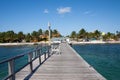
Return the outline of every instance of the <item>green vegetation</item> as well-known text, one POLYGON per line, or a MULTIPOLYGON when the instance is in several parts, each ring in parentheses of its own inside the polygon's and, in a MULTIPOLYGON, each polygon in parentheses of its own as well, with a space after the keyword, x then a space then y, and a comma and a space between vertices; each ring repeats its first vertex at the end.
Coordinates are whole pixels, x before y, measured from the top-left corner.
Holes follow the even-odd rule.
MULTIPOLYGON (((15 31, 0 32, 0 43, 6 43, 19 42, 33 42, 46 41, 48 40, 49 32, 48 30, 43 31, 42 29, 37 30, 39 31, 34 31, 31 33, 29 33, 25 34, 21 31, 17 33, 13 32, 15 31)), ((61 35, 56 29, 52 31, 51 29, 51 37, 60 37, 61 35)))
MULTIPOLYGON (((37 30, 39 31, 34 31, 31 33, 29 33, 25 34, 21 31, 17 33, 13 32, 15 31, 0 32, 0 43, 5 43, 20 42, 35 42, 46 41, 48 40, 49 32, 48 30, 43 31, 42 29, 37 30)), ((69 37, 74 40, 78 41, 82 41, 84 40, 86 41, 95 39, 96 40, 112 41, 114 40, 115 41, 120 40, 120 31, 116 31, 116 33, 109 33, 111 32, 106 33, 106 34, 98 30, 96 30, 93 32, 88 32, 84 29, 83 28, 81 29, 77 32, 76 31, 72 31, 70 35, 66 36, 69 37)), ((51 37, 61 37, 61 34, 55 29, 53 30, 51 30, 51 37)))
POLYGON ((74 40, 78 41, 89 40, 93 39, 98 40, 110 41, 114 41, 112 40, 116 41, 120 39, 120 32, 118 31, 115 32, 117 33, 109 33, 111 32, 106 33, 106 34, 98 30, 96 30, 93 32, 88 32, 84 29, 82 29, 84 28, 80 29, 78 33, 76 31, 72 31, 70 35, 68 36, 74 40))

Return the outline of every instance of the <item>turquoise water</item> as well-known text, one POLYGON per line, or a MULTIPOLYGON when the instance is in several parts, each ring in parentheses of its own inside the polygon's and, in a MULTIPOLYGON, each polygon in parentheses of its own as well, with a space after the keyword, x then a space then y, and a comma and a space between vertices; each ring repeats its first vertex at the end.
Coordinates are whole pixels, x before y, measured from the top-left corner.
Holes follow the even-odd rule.
POLYGON ((120 44, 87 44, 85 45, 74 45, 72 46, 85 60, 91 65, 101 74, 108 80, 120 80, 120 44))
MULTIPOLYGON (((100 73, 106 78, 109 80, 120 80, 120 44, 92 44, 88 45, 73 45, 73 47, 87 62, 91 65, 100 73)), ((0 61, 4 60, 19 54, 32 50, 36 47, 34 46, 29 46, 25 45, 27 46, 14 46, 4 47, 0 47, 0 61)), ((4 65, 0 65, 0 80, 1 80, 8 74, 7 69, 7 64, 2 64, 4 65)), ((23 56, 25 57, 19 59, 18 61, 16 60, 15 62, 20 62, 16 64, 16 69, 25 64, 26 62, 27 64, 27 56, 23 56), (24 61, 24 64, 23 63, 24 61)))
MULTIPOLYGON (((29 45, 25 45, 23 46, 0 46, 0 61, 7 59, 8 59, 17 55, 24 53, 29 52, 35 49, 37 46, 29 45)), ((15 71, 22 67, 24 65, 28 62, 28 58, 26 54, 25 56, 15 60, 15 65, 16 63, 15 67, 15 71)), ((6 63, 2 64, 0 64, 0 80, 1 80, 6 76, 8 75, 8 66, 7 68, 8 64, 6 63)))
POLYGON ((30 46, 26 45, 24 46, 0 46, 0 61, 10 58, 17 55, 21 54, 30 50, 33 50, 34 48, 34 46, 32 46, 28 45, 30 46))

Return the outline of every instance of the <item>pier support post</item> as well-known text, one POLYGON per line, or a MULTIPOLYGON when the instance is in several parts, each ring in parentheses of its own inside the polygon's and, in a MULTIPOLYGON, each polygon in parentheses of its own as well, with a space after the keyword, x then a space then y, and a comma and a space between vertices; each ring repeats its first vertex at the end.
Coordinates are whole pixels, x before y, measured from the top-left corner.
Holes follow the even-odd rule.
POLYGON ((49 48, 48 51, 47 55, 48 54, 47 58, 48 56, 49 58, 49 48))
POLYGON ((50 45, 48 48, 48 57, 50 57, 50 45))
POLYGON ((28 61, 30 65, 30 70, 32 73, 33 69, 32 58, 32 53, 29 53, 28 56, 28 61))
POLYGON ((41 48, 39 51, 39 64, 41 64, 41 48))
POLYGON ((44 60, 46 60, 46 51, 44 54, 44 60))
POLYGON ((13 75, 8 79, 11 80, 15 80, 15 76, 14 71, 15 71, 14 66, 14 59, 13 59, 8 62, 8 67, 9 73, 8 71, 9 75, 13 75))

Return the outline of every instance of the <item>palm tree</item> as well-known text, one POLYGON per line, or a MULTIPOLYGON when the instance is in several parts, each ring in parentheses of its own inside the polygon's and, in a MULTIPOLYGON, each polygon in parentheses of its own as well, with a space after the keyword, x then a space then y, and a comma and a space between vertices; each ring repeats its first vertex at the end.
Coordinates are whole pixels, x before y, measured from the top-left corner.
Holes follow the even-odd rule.
POLYGON ((37 31, 34 31, 30 34, 32 35, 32 39, 35 43, 36 41, 37 43, 39 36, 37 31))
POLYGON ((106 40, 111 40, 112 39, 117 40, 117 36, 116 38, 115 34, 109 32, 103 36, 103 39, 106 40))
POLYGON ((25 38, 26 42, 30 42, 31 41, 31 37, 30 33, 28 33, 25 38))
POLYGON ((9 42, 13 42, 14 38, 14 31, 7 31, 5 34, 5 41, 9 42))
POLYGON ((0 43, 4 43, 5 41, 5 32, 0 32, 0 43))
POLYGON ((41 28, 40 30, 39 28, 38 33, 39 36, 43 34, 43 32, 41 28))
POLYGON ((25 40, 25 36, 21 30, 19 33, 18 31, 18 38, 21 43, 24 38, 25 40))
POLYGON ((82 28, 78 33, 78 37, 81 38, 86 38, 87 37, 86 32, 86 30, 82 28))
POLYGON ((97 30, 94 31, 94 36, 96 39, 100 39, 101 35, 101 32, 97 30))
POLYGON ((46 33, 44 34, 48 36, 49 35, 49 31, 47 29, 44 33, 46 33))
POLYGON ((112 37, 112 33, 108 32, 107 34, 107 38, 110 39, 112 37))
POLYGON ((55 29, 52 31, 52 36, 55 37, 60 37, 60 33, 55 29))
POLYGON ((116 35, 119 39, 120 37, 120 32, 118 31, 116 31, 116 35))
POLYGON ((73 41, 76 37, 77 39, 77 33, 74 31, 73 30, 70 36, 72 39, 73 37, 73 41))

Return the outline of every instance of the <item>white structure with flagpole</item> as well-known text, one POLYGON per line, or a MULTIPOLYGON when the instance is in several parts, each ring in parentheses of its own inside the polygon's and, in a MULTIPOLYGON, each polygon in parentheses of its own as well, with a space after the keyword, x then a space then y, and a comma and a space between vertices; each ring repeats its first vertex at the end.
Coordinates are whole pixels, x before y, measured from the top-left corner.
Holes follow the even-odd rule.
POLYGON ((49 45, 51 45, 51 26, 50 22, 48 22, 49 34, 49 45))

